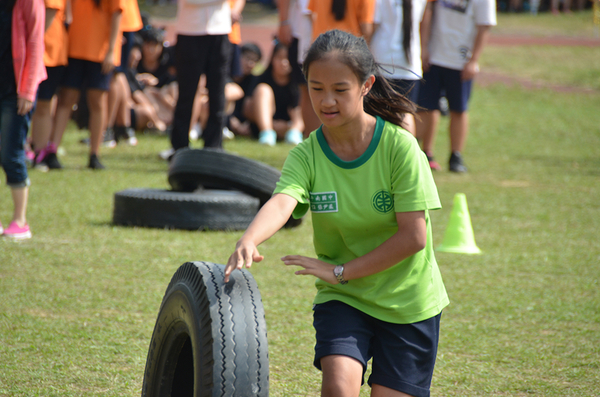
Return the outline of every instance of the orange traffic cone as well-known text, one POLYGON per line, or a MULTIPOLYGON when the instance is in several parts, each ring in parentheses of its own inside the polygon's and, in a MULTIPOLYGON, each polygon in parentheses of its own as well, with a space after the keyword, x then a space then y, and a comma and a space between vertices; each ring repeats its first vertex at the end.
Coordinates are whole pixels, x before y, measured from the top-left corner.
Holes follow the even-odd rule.
POLYGON ((436 250, 442 252, 470 254, 480 254, 481 250, 476 245, 465 194, 461 193, 457 193, 454 198, 453 207, 442 244, 436 250))

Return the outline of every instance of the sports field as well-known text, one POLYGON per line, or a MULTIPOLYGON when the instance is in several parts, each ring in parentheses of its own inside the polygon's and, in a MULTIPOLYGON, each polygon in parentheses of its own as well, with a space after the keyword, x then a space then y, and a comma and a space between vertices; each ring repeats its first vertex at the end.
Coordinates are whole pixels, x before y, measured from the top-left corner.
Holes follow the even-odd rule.
MULTIPOLYGON (((471 104, 471 132, 464 155, 470 171, 465 175, 451 174, 445 170, 434 174, 444 209, 432 213, 434 246, 441 244, 456 192, 466 194, 476 241, 483 255, 436 254, 452 304, 443 313, 439 354, 432 389, 433 396, 596 396, 600 387, 600 83, 600 46, 589 12, 567 16, 500 15, 495 37, 568 37, 598 44, 555 45, 516 41, 509 45, 492 42, 482 57, 483 74, 475 88, 471 104)), ((87 171, 87 148, 78 141, 88 133, 71 128, 64 137, 63 171, 45 173, 31 170, 32 183, 28 216, 34 238, 18 244, 0 239, 0 396, 139 396, 147 352, 161 299, 173 273, 183 262, 201 260, 224 264, 241 232, 206 232, 119 227, 112 225, 113 193, 132 187, 168 189, 167 164, 156 156, 169 145, 163 136, 139 135, 138 147, 120 146, 102 151, 105 172, 87 171)), ((313 255, 311 225, 309 217, 297 228, 280 231, 260 249, 266 260, 251 269, 262 294, 268 328, 271 396, 319 396, 320 373, 311 366, 314 340, 311 312, 314 279, 296 276, 278 260, 289 253, 313 255)), ((239 138, 225 143, 225 150, 281 168, 290 147, 284 144, 271 148, 261 147, 254 141, 239 138)), ((441 124, 435 153, 447 169, 447 118, 441 124)), ((0 196, 0 219, 6 227, 13 209, 5 185, 0 196)), ((369 388, 364 386, 361 396, 369 396, 369 388)))

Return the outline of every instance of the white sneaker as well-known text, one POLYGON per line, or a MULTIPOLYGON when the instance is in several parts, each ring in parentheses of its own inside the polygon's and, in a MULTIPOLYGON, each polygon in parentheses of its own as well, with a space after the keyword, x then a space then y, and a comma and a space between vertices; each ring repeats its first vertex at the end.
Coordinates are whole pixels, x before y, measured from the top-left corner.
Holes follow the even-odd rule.
POLYGON ((169 148, 169 149, 164 150, 159 153, 159 157, 164 160, 166 161, 167 160, 175 153, 175 150, 173 148, 169 148))
POLYGON ((190 129, 189 134, 189 139, 192 141, 197 141, 200 137, 202 134, 201 128, 199 123, 197 123, 190 129))
POLYGON ((285 138, 285 142, 295 145, 297 145, 303 141, 303 137, 302 132, 296 129, 291 129, 286 132, 285 138))
POLYGON ((276 132, 273 130, 264 130, 260 132, 259 137, 259 141, 258 139, 259 144, 271 146, 275 146, 277 138, 276 132))
POLYGON ((235 137, 234 133, 230 130, 229 129, 228 127, 224 127, 223 130, 223 139, 229 140, 233 140, 235 137))
POLYGON ((2 224, 0 222, 0 235, 2 235, 4 231, 2 224))

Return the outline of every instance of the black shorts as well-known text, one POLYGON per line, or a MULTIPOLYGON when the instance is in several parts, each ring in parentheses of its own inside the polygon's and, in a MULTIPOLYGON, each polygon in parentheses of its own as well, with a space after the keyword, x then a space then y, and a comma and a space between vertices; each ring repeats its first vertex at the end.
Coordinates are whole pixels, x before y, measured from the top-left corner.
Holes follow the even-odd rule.
POLYGON ((66 74, 61 86, 78 89, 80 90, 85 87, 89 89, 96 89, 104 91, 108 91, 112 73, 106 74, 102 74, 102 64, 100 63, 84 60, 69 58, 66 74))
POLYGON ((435 65, 431 65, 429 70, 424 75, 419 89, 418 104, 419 106, 429 110, 439 110, 439 100, 441 96, 446 96, 451 111, 461 113, 467 111, 473 80, 463 81, 461 78, 461 70, 451 69, 435 65))
POLYGON ((377 384, 418 397, 429 397, 431 381, 436 360, 441 313, 429 319, 411 324, 397 324, 385 322, 374 318, 344 303, 337 301, 331 301, 314 306, 314 325, 316 332, 315 360, 314 365, 321 370, 320 359, 329 355, 342 355, 351 357, 362 363, 364 376, 369 359, 373 358, 371 374, 368 381, 369 385, 377 384))
POLYGON ((49 101, 58 92, 58 88, 61 84, 67 68, 66 66, 57 66, 55 67, 46 67, 47 75, 47 79, 43 81, 39 84, 37 96, 37 100, 45 100, 49 101))
POLYGON ((416 103, 418 99, 420 82, 419 80, 391 79, 390 82, 395 89, 414 103, 416 103))

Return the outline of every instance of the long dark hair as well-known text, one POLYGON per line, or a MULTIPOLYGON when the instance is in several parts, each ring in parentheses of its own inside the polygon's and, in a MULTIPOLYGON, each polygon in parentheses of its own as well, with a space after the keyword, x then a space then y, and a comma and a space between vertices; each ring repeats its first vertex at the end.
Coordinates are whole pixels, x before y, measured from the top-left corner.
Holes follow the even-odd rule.
POLYGON ((380 72, 380 67, 375 61, 365 40, 349 33, 338 30, 331 30, 320 35, 311 46, 306 55, 303 65, 303 72, 307 80, 311 63, 322 59, 331 53, 336 53, 339 60, 349 67, 363 85, 371 75, 375 75, 375 82, 369 92, 364 98, 364 108, 367 113, 373 116, 379 116, 383 119, 397 125, 402 125, 405 113, 415 114, 416 105, 403 95, 395 90, 388 81, 380 72))
POLYGON ((335 21, 340 21, 344 19, 346 10, 346 0, 332 0, 332 5, 331 10, 335 17, 335 21))
POLYGON ((408 62, 410 63, 411 59, 411 53, 410 51, 412 35, 412 0, 402 0, 402 13, 403 17, 402 26, 402 44, 405 55, 408 62))

